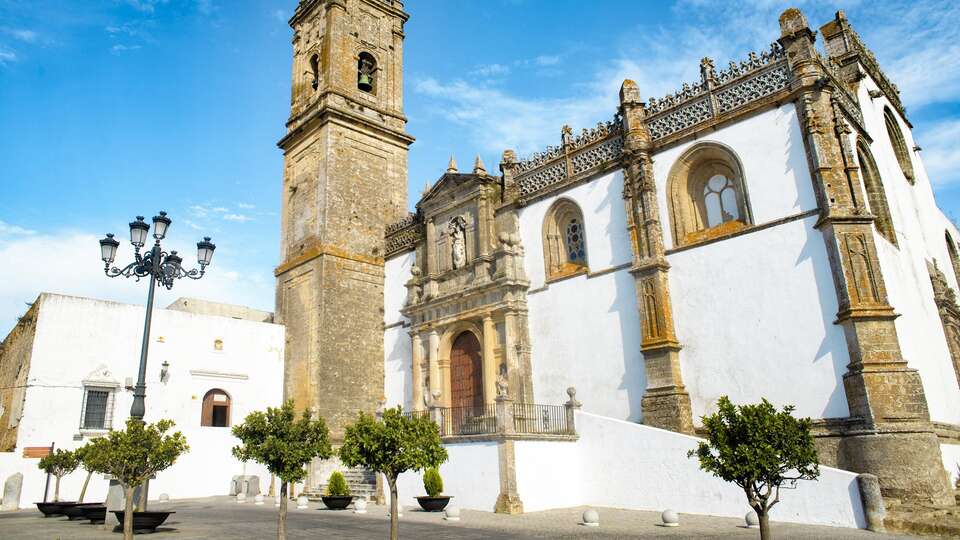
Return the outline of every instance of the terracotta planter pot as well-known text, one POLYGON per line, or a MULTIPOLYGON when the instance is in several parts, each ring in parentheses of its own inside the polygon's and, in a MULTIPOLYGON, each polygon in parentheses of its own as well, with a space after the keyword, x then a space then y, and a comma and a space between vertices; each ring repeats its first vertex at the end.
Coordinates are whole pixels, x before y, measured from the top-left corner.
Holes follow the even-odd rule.
POLYGON ((89 520, 94 524, 103 523, 105 520, 105 515, 107 510, 106 506, 101 503, 101 504, 84 505, 80 507, 81 512, 84 518, 89 520))
POLYGON ((342 510, 347 508, 354 498, 353 496, 341 496, 323 495, 321 497, 322 501, 327 508, 333 510, 342 510))
POLYGON ((444 510, 449 503, 451 496, 440 496, 434 497, 424 496, 416 497, 416 498, 422 509, 427 512, 439 512, 444 510))
MULTIPOLYGON (((142 532, 154 532, 156 528, 162 524, 174 511, 154 511, 136 512, 135 510, 133 518, 133 529, 135 533, 142 532)), ((114 512, 121 526, 121 531, 124 519, 125 511, 119 510, 114 512)))

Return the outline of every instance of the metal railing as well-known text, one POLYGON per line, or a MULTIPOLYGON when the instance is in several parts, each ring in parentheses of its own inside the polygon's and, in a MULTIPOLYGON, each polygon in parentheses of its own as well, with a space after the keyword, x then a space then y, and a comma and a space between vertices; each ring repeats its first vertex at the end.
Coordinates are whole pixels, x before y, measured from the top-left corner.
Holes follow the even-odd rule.
POLYGON ((575 434, 571 420, 567 413, 567 407, 563 405, 547 405, 520 403, 513 403, 513 412, 514 428, 517 433, 532 434, 560 435, 575 434))

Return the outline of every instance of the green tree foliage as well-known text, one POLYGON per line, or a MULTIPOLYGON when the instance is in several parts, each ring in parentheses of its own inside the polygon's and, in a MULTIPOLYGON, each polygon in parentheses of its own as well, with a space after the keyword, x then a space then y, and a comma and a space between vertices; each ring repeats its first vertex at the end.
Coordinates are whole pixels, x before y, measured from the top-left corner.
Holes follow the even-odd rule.
POLYGON ((344 477, 343 474, 338 471, 334 471, 329 477, 326 489, 326 495, 335 496, 350 496, 350 490, 344 477))
POLYGON ((134 489, 148 480, 151 476, 172 466, 178 457, 189 450, 186 439, 179 431, 166 434, 174 425, 173 421, 165 419, 149 425, 130 417, 126 423, 126 430, 112 430, 107 434, 90 442, 82 455, 85 467, 92 471, 110 475, 119 482, 125 493, 124 540, 133 540, 133 531, 134 489))
POLYGON ((756 511, 760 522, 762 540, 770 539, 769 511, 780 499, 780 487, 785 484, 792 486, 799 480, 815 480, 819 475, 818 457, 810 430, 811 422, 810 418, 796 419, 792 414, 794 407, 789 405, 778 411, 764 398, 760 404, 734 406, 725 395, 718 400, 718 412, 702 418, 710 443, 700 442, 696 450, 689 451, 688 458, 697 455, 701 469, 738 486, 743 490, 751 507, 756 511))
POLYGON ((59 501, 59 496, 60 482, 62 477, 73 472, 79 466, 79 460, 77 456, 74 452, 61 449, 57 449, 43 458, 38 462, 38 467, 45 472, 54 476, 56 480, 53 501, 55 502, 59 501))
POLYGON ((410 417, 404 415, 400 407, 385 410, 381 419, 361 412, 356 422, 346 428, 344 440, 339 452, 341 460, 348 466, 365 467, 384 474, 389 485, 391 496, 391 540, 398 540, 397 477, 408 470, 418 471, 430 467, 437 467, 449 457, 442 445, 437 424, 424 416, 410 417))
POLYGON ((286 536, 287 484, 303 480, 306 476, 305 466, 316 458, 327 459, 333 455, 326 424, 322 418, 312 419, 310 412, 305 410, 298 420, 292 400, 288 400, 280 407, 250 413, 242 424, 232 427, 232 433, 243 443, 232 450, 233 455, 242 461, 252 460, 263 464, 273 474, 281 479, 280 497, 281 501, 278 518, 278 540, 284 540, 286 536))
POLYGON ((436 467, 427 468, 423 477, 423 484, 428 496, 432 497, 436 497, 442 493, 443 489, 443 482, 438 470, 436 467))

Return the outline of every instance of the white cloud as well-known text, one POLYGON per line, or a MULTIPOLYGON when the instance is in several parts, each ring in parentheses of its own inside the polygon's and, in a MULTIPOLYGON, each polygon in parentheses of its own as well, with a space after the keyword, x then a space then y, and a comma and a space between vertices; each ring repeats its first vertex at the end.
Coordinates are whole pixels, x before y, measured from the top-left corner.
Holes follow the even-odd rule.
POLYGON ((110 50, 115 53, 119 53, 129 51, 141 49, 141 45, 134 45, 114 44, 110 50))
POLYGON ((471 75, 482 77, 504 76, 510 73, 510 67, 502 64, 495 63, 493 64, 488 64, 477 66, 471 73, 471 75))
POLYGON ((204 15, 211 15, 218 7, 214 5, 213 0, 194 0, 198 12, 204 15))
POLYGON ((138 11, 145 13, 154 13, 158 5, 162 5, 168 3, 168 0, 126 0, 126 3, 138 11))
POLYGON ((931 181, 936 187, 960 182, 960 147, 957 143, 960 139, 960 119, 953 119, 940 122, 918 132, 916 138, 923 148, 922 154, 923 164, 931 181))
POLYGON ((249 216, 241 214, 228 213, 222 216, 224 220, 229 221, 243 223, 254 220, 249 216))
POLYGON ((552 66, 558 64, 560 60, 560 56, 556 55, 541 55, 534 58, 534 63, 540 66, 552 66))
POLYGON ((1 242, 10 237, 26 236, 36 234, 35 231, 11 224, 5 222, 0 219, 0 242, 1 242))
POLYGON ((256 208, 256 206, 252 204, 246 203, 237 203, 236 206, 241 209, 252 209, 256 208))
POLYGON ((227 208, 219 206, 218 207, 214 207, 210 209, 211 212, 218 213, 224 213, 228 212, 228 208, 227 208))
MULTIPOLYGON (((145 282, 124 278, 107 278, 103 272, 103 264, 99 257, 98 236, 84 232, 61 231, 54 234, 31 234, 0 243, 0 260, 15 261, 29 261, 31 271, 23 271, 22 267, 8 264, 0 266, 0 336, 4 336, 26 310, 28 302, 33 302, 41 292, 50 292, 118 301, 143 305, 148 290, 145 282), (71 260, 70 271, 64 272, 63 260, 71 260), (51 245, 61 246, 56 250, 50 250, 51 245)), ((274 284, 268 270, 260 271, 234 266, 224 259, 218 248, 218 255, 204 277, 199 280, 183 279, 178 281, 170 292, 163 288, 157 290, 156 307, 164 307, 182 295, 222 302, 246 305, 260 309, 272 310, 274 301, 274 284)), ((132 250, 125 241, 117 254, 118 264, 132 261, 132 250)), ((185 249, 183 253, 185 262, 192 262, 193 254, 185 249)))
POLYGON ((30 43, 34 43, 39 39, 39 34, 33 30, 10 28, 4 28, 3 32, 22 42, 30 43))
POLYGON ((8 50, 0 49, 0 65, 6 65, 15 62, 18 58, 15 52, 8 50))

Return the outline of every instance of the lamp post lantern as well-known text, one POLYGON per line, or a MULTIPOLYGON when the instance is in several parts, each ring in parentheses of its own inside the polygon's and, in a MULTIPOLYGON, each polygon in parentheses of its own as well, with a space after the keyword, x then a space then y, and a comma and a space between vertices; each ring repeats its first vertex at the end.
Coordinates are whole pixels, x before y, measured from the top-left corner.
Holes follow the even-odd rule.
POLYGON ((174 251, 167 252, 163 250, 161 244, 172 221, 162 210, 158 215, 152 218, 154 243, 151 249, 142 254, 140 250, 146 244, 150 226, 141 215, 129 224, 131 243, 134 247, 135 260, 123 268, 112 266, 120 243, 110 234, 99 241, 105 274, 109 277, 134 277, 137 281, 148 276, 150 282, 147 299, 143 336, 140 356, 138 378, 134 393, 134 398, 129 415, 142 423, 145 411, 145 378, 154 295, 156 287, 163 286, 170 290, 176 280, 181 278, 200 279, 205 273, 206 268, 211 262, 215 246, 208 237, 197 243, 197 253, 199 269, 184 270, 182 266, 182 258, 174 251))

